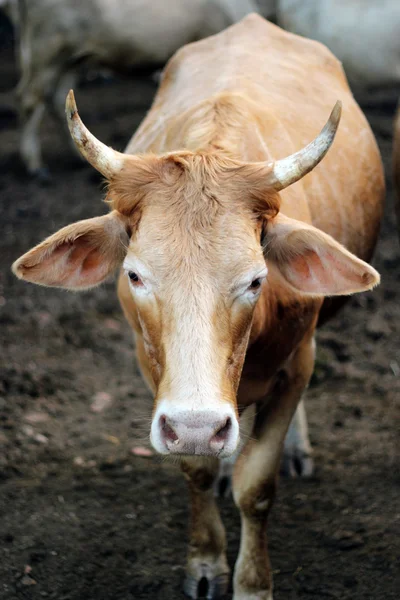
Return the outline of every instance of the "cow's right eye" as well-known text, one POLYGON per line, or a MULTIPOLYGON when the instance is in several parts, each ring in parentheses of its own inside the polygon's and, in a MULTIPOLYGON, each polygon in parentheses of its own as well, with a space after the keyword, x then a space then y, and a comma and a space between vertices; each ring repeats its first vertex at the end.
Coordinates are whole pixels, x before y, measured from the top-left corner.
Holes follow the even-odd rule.
POLYGON ((142 282, 140 278, 135 272, 131 271, 129 271, 128 274, 128 276, 132 284, 138 286, 138 285, 142 285, 142 282))

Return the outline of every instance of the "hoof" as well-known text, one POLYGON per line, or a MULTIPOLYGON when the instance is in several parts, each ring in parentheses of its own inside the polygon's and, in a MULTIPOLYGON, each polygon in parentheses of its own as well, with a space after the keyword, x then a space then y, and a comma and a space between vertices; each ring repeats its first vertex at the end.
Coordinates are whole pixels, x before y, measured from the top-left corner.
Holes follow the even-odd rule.
POLYGON ((301 477, 312 477, 314 470, 314 462, 312 456, 309 454, 296 449, 294 449, 290 452, 285 452, 283 456, 280 471, 282 475, 292 478, 301 477))
POLYGON ((209 600, 215 600, 223 597, 227 593, 229 585, 229 574, 222 574, 212 579, 208 579, 205 575, 198 579, 188 574, 185 579, 183 588, 186 595, 194 600, 202 598, 209 600))

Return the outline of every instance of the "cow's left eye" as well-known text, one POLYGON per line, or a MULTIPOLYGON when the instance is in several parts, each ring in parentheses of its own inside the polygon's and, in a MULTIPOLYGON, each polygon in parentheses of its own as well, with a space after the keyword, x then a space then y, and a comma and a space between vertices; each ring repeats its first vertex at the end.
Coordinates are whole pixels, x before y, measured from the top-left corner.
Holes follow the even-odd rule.
POLYGON ((248 289, 252 291, 257 291, 261 286, 262 282, 262 278, 255 278, 251 283, 248 289))
POLYGON ((135 272, 131 271, 129 271, 128 274, 128 276, 130 280, 133 285, 138 286, 142 285, 142 282, 139 276, 135 272))

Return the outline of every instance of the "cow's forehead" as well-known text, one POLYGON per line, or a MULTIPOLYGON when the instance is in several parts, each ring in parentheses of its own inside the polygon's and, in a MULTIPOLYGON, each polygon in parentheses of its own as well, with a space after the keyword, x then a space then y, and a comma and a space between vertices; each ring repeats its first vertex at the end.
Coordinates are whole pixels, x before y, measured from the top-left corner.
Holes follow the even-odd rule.
POLYGON ((259 236, 259 225, 250 210, 218 203, 209 209, 204 199, 204 206, 198 206, 191 212, 186 199, 177 199, 171 204, 152 202, 146 205, 143 209, 139 225, 133 234, 128 252, 139 259, 152 271, 160 276, 185 274, 195 276, 200 274, 229 279, 251 269, 255 262, 262 262, 262 252, 259 236))
POLYGON ((185 152, 160 158, 152 156, 130 159, 128 165, 109 186, 111 206, 132 220, 132 235, 129 254, 138 258, 159 280, 165 276, 173 277, 182 274, 195 277, 201 274, 217 277, 219 281, 241 275, 251 268, 255 261, 262 262, 262 252, 260 244, 260 205, 263 212, 272 209, 275 215, 279 208, 279 199, 276 195, 266 195, 264 189, 260 189, 258 170, 245 168, 242 163, 207 154, 185 152), (257 199, 257 189, 261 195, 257 199))

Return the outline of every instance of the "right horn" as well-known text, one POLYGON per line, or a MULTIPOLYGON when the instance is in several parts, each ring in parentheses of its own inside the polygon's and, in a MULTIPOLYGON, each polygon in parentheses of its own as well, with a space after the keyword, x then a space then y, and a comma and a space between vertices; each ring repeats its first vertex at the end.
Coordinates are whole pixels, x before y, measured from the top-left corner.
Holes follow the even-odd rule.
POLYGON ((299 180, 316 167, 326 154, 333 142, 340 121, 342 105, 340 101, 337 101, 333 109, 327 122, 320 133, 314 140, 301 150, 291 155, 284 159, 276 161, 271 172, 270 178, 270 184, 276 191, 280 191, 291 185, 299 180))
POLYGON ((108 179, 112 179, 121 169, 126 159, 126 155, 116 151, 101 142, 88 130, 79 117, 74 95, 73 90, 70 90, 67 96, 66 103, 66 113, 68 125, 71 135, 79 151, 93 167, 108 179))

